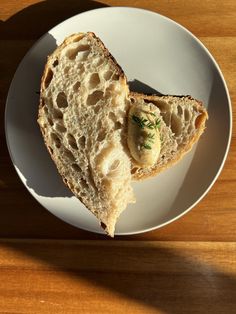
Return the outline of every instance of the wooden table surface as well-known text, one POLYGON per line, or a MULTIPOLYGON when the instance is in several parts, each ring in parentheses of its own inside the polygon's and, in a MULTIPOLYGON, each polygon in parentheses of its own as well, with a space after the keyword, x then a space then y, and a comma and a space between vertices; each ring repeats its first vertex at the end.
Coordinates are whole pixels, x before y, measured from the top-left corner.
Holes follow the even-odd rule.
POLYGON ((44 1, 28 0, 0 0, 0 112, 1 116, 0 141, 0 313, 151 313, 172 313, 177 314, 188 313, 236 313, 236 144, 234 131, 229 155, 221 175, 206 197, 188 214, 174 223, 155 231, 134 236, 120 237, 110 240, 105 237, 80 230, 66 224, 50 214, 35 201, 26 190, 15 173, 6 149, 3 118, 6 97, 10 82, 18 64, 26 52, 38 38, 53 26, 73 15, 90 9, 107 6, 131 6, 149 9, 169 17, 185 26, 203 42, 213 55, 222 69, 228 85, 234 110, 236 98, 236 6, 235 0, 225 1, 188 1, 108 0, 99 2, 76 0, 59 1, 53 0, 44 1))

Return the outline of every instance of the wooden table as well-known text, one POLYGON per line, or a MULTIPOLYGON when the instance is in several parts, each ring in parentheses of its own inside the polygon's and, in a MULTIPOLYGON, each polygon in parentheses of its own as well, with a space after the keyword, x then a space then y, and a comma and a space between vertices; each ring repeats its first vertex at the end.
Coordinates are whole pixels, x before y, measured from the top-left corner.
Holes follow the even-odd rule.
MULTIPOLYGON (((38 204, 25 189, 14 171, 7 151, 2 119, 0 131, 0 209, 0 313, 158 313, 172 313, 177 314, 190 313, 236 313, 236 169, 236 144, 234 131, 230 152, 223 171, 214 186, 205 198, 188 214, 174 223, 158 230, 144 234, 126 237, 117 237, 113 240, 71 227, 53 216, 38 204)), ((75 0, 60 1, 52 0, 45 1, 27 0, 0 0, 0 7, 0 111, 3 120, 5 101, 10 82, 20 60, 35 41, 50 28, 66 18, 89 9, 107 6, 124 5, 146 8, 167 16, 182 24, 195 34, 213 54, 222 69, 229 88, 233 105, 236 99, 236 2, 232 0, 228 1, 189 1, 107 0, 102 2, 75 0)))

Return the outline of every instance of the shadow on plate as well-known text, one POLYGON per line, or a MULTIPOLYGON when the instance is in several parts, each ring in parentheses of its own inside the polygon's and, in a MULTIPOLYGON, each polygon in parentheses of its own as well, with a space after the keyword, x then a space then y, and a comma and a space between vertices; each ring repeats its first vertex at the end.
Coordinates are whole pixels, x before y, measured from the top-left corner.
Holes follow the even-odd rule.
POLYGON ((146 84, 140 81, 140 80, 135 79, 131 81, 128 81, 128 84, 131 92, 144 93, 142 94, 150 95, 154 94, 159 96, 163 96, 163 94, 157 90, 146 84))
POLYGON ((8 139, 11 144, 11 153, 14 165, 26 181, 27 187, 39 195, 47 197, 71 197, 72 193, 67 189, 58 173, 54 164, 43 142, 42 136, 37 122, 39 99, 38 90, 40 86, 40 82, 47 56, 57 47, 56 42, 53 36, 46 34, 43 39, 44 45, 37 43, 27 55, 27 60, 22 62, 15 76, 16 83, 10 88, 9 104, 6 112, 7 119, 8 139), (25 68, 25 62, 27 65, 26 70, 20 71, 25 68), (17 106, 23 102, 25 106, 17 106), (40 51, 40 58, 37 54, 37 51, 40 51), (27 100, 24 99, 27 93, 27 100))

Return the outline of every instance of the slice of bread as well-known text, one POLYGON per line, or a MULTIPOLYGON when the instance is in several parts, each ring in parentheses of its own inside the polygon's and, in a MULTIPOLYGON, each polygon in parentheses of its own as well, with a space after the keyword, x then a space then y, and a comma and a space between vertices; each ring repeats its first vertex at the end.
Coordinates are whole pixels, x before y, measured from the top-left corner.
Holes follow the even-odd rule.
POLYGON ((102 226, 109 235, 113 237, 116 222, 121 212, 126 208, 127 204, 135 201, 131 183, 131 163, 128 152, 126 136, 127 112, 131 103, 128 96, 129 91, 125 76, 122 70, 100 40, 92 33, 70 35, 54 52, 48 59, 42 79, 38 120, 45 143, 52 158, 65 183, 70 189, 99 220, 102 226))
POLYGON ((156 162, 153 166, 144 168, 137 164, 133 158, 132 161, 132 178, 135 180, 142 180, 156 175, 160 172, 168 168, 180 160, 192 147, 194 143, 198 141, 205 128, 205 124, 208 117, 207 112, 200 101, 194 99, 190 96, 160 96, 152 95, 148 96, 143 94, 134 93, 130 93, 131 103, 132 106, 140 106, 144 108, 151 105, 154 105, 158 108, 159 130, 161 141, 161 147, 160 154, 156 162))

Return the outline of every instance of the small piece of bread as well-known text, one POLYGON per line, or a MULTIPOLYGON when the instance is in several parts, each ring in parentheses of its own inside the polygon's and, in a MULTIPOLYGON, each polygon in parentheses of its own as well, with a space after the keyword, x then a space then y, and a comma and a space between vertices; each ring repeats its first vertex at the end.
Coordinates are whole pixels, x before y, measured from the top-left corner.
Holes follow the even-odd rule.
POLYGON ((82 33, 69 36, 54 52, 48 59, 42 79, 38 120, 45 143, 52 158, 65 183, 70 189, 99 220, 102 226, 109 235, 113 237, 116 222, 121 212, 126 208, 127 204, 135 201, 131 183, 131 163, 128 153, 126 137, 126 118, 130 103, 128 96, 129 91, 125 76, 122 70, 100 40, 92 33, 82 33))
POLYGON ((192 147, 194 143, 198 141, 205 128, 205 123, 208 117, 207 112, 200 101, 194 99, 190 96, 158 96, 154 95, 148 96, 143 94, 131 93, 130 96, 132 106, 140 106, 144 108, 146 106, 155 105, 159 110, 158 118, 160 122, 159 130, 161 139, 161 149, 159 157, 156 162, 152 167, 142 168, 136 163, 134 159, 132 161, 132 178, 135 180, 142 180, 154 176, 178 162, 192 147))

